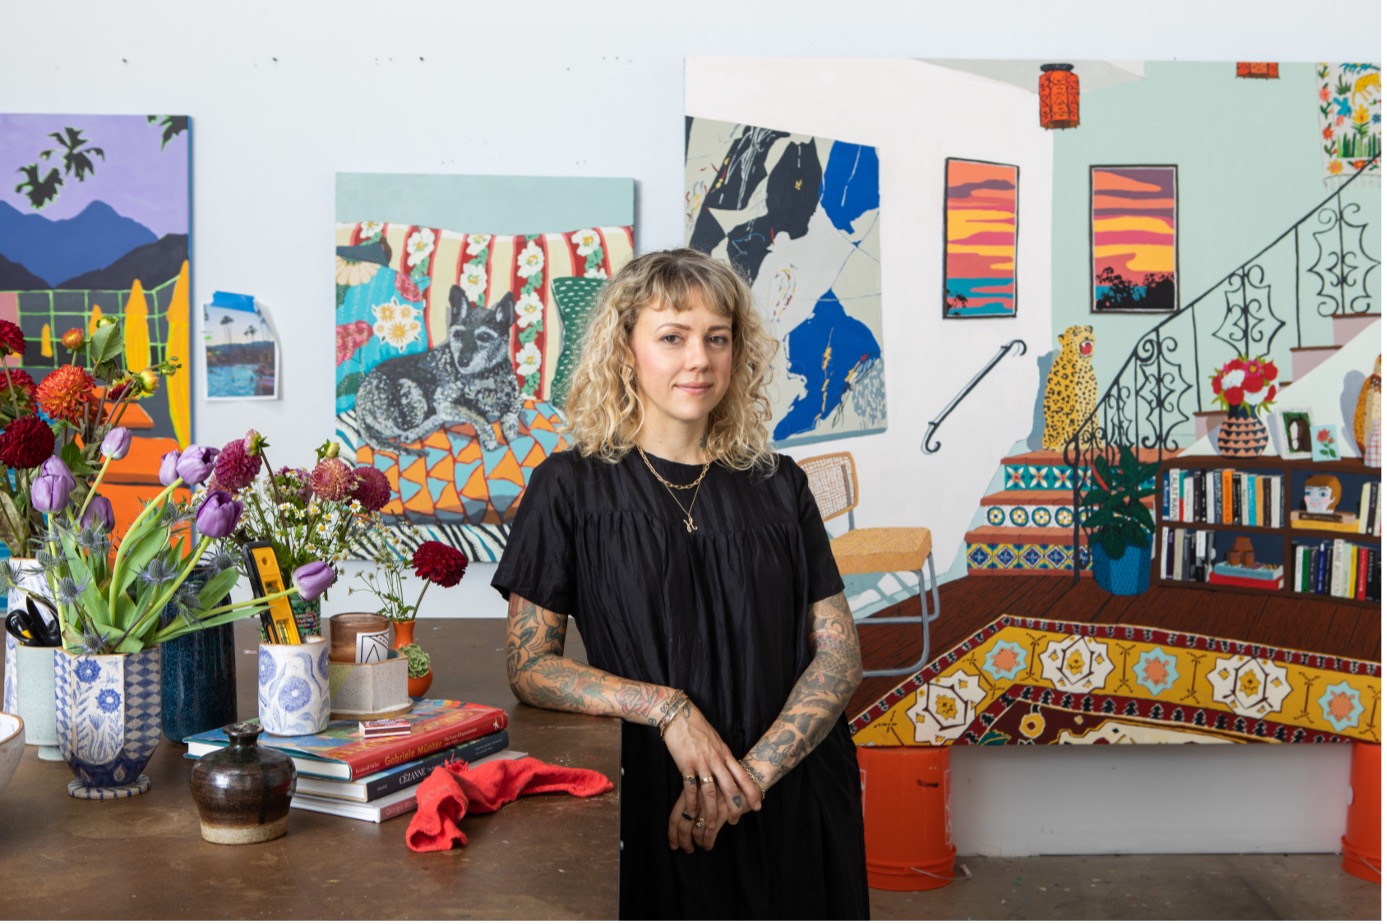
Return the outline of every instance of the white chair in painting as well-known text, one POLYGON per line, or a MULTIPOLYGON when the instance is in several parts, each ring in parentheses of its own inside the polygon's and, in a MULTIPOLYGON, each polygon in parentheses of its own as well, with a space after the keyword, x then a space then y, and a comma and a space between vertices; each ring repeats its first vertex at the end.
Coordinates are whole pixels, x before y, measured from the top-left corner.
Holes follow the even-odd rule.
POLYGON ((920 623, 921 631, 921 651, 915 663, 905 667, 864 671, 864 676, 875 677, 914 674, 927 663, 930 651, 929 623, 938 618, 940 606, 930 529, 921 527, 881 527, 857 529, 853 512, 858 503, 859 493, 854 461, 851 453, 839 452, 807 458, 799 462, 825 522, 846 513, 848 517, 848 531, 831 540, 832 551, 841 575, 912 572, 917 576, 921 611, 920 616, 876 617, 860 622, 859 626, 920 623), (932 609, 927 606, 927 596, 932 599, 932 609), (929 571, 928 585, 925 579, 925 568, 929 571))

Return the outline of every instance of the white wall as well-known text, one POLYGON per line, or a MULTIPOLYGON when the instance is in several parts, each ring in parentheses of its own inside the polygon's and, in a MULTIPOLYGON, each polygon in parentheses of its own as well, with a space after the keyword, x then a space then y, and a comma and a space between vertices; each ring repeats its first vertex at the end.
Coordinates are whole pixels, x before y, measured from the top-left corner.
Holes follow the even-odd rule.
MULTIPOLYGON (((999 0, 977 7, 898 0, 845 4, 831 0, 744 0, 481 3, 446 0, 194 4, 172 0, 131 0, 125 3, 0 0, 0 34, 12 38, 0 59, 0 109, 11 112, 188 113, 193 117, 194 184, 193 279, 196 304, 218 289, 253 293, 267 305, 288 345, 281 403, 195 405, 196 439, 219 446, 253 424, 270 438, 277 464, 300 461, 333 430, 332 252, 333 176, 338 171, 440 172, 633 177, 638 180, 638 249, 647 250, 681 243, 683 69, 685 56, 713 55, 1150 60, 1380 60, 1381 12, 1375 0, 1346 0, 1334 7, 1332 29, 1322 4, 1308 0, 1171 0, 1157 7, 1132 7, 1124 29, 1108 0, 1045 3, 999 0)), ((1178 758, 1144 749, 1034 752, 1016 748, 959 748, 954 754, 955 836, 962 849, 1004 853, 1071 851, 1334 850, 1342 830, 1346 748, 1179 748, 1178 758), (1076 805, 1090 815, 1118 809, 1081 799, 1116 775, 1121 824, 1079 824, 1076 805), (1285 822, 1284 838, 1265 838, 1248 820, 1254 807, 1285 822), (1037 838, 1036 831, 1068 832, 1074 839, 1037 838), (1179 798, 1147 799, 1150 791, 1178 791, 1179 798)), ((488 585, 491 568, 477 564, 457 591, 435 594, 425 606, 433 614, 497 617, 504 609, 488 585)), ((916 177, 894 176, 895 189, 920 188, 923 203, 883 201, 883 220, 895 235, 916 207, 937 216, 938 171, 930 167, 916 177)), ((930 106, 954 103, 902 95, 868 102, 909 122, 930 106)), ((934 416, 937 402, 896 395, 889 413, 934 416)), ((939 273, 938 236, 924 231, 923 265, 939 273)), ((327 612, 356 608, 359 599, 337 593, 327 612)), ((940 439, 967 441, 973 434, 947 430, 940 439)))

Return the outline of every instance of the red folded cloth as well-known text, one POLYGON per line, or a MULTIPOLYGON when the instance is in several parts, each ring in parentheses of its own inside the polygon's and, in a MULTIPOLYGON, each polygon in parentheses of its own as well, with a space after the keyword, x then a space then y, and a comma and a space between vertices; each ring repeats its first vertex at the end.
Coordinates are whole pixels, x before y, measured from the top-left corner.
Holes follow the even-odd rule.
POLYGON ((521 796, 552 792, 565 792, 575 796, 588 797, 612 791, 614 785, 605 775, 591 770, 547 764, 531 757, 516 760, 493 760, 473 768, 465 762, 451 762, 436 768, 417 790, 418 807, 406 833, 406 845, 415 852, 442 851, 467 844, 467 839, 457 823, 470 811, 475 814, 490 813, 521 796))

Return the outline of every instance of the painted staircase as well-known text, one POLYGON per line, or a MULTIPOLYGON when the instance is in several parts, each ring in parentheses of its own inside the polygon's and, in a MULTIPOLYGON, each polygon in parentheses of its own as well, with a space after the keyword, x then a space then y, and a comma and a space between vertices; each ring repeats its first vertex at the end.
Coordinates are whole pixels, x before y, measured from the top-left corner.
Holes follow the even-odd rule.
MULTIPOLYGON (((982 524, 964 534, 968 574, 1032 576, 1045 573, 1071 577, 1074 557, 1073 534, 1074 515, 1073 492, 1074 470, 1065 462, 1061 451, 1037 450, 1002 459, 1002 490, 981 498, 982 524)), ((1081 575, 1090 575, 1086 536, 1081 530, 1078 557, 1081 575)), ((1087 490, 1091 476, 1088 467, 1079 468, 1080 492, 1087 490)), ((1159 456, 1157 450, 1138 450, 1141 461, 1155 461, 1159 456)), ((1146 506, 1154 508, 1154 499, 1147 499, 1146 506)))

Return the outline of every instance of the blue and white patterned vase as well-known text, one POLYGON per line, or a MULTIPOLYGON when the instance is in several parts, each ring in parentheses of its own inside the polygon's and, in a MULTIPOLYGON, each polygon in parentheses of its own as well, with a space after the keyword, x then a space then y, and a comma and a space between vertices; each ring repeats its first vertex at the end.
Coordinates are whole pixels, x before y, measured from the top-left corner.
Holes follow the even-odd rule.
POLYGON ((67 765, 79 777, 68 784, 69 794, 78 798, 104 800, 140 795, 148 790, 149 780, 142 772, 162 738, 161 717, 161 653, 157 646, 130 655, 74 655, 61 651, 55 658, 56 725, 59 748, 67 765))
POLYGON ((263 643, 259 647, 258 670, 258 707, 260 724, 269 735, 296 736, 317 734, 327 727, 330 718, 329 663, 329 646, 323 636, 313 636, 298 645, 282 645, 263 643))
MULTIPOLYGON (((32 593, 47 598, 51 595, 36 560, 27 558, 10 558, 10 564, 19 577, 18 586, 9 590, 5 613, 17 609, 23 609, 28 595, 32 593)), ((17 707, 17 659, 14 654, 18 642, 9 632, 3 632, 5 644, 3 707, 1 711, 15 714, 17 707)), ((40 606, 40 614, 46 614, 46 610, 40 606)))

